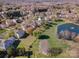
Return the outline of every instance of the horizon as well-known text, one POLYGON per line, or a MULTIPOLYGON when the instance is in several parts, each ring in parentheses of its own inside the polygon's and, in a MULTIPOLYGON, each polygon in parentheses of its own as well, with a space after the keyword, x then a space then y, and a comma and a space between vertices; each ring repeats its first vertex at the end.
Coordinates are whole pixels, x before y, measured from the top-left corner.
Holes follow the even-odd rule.
POLYGON ((38 2, 42 3, 43 2, 47 2, 58 3, 62 4, 63 3, 72 3, 79 4, 79 0, 0 0, 1 3, 9 3, 13 4, 18 3, 18 4, 23 3, 31 3, 38 2))

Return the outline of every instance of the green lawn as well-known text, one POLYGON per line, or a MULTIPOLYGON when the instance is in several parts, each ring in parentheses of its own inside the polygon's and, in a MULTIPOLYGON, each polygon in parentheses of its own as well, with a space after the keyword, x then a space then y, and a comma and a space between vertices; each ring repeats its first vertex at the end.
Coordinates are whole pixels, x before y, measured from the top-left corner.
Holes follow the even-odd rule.
MULTIPOLYGON (((61 48, 64 49, 67 48, 68 46, 62 42, 62 43, 60 39, 58 39, 56 33, 57 32, 57 26, 64 23, 64 22, 54 22, 53 26, 46 30, 46 31, 41 34, 48 35, 50 38, 48 40, 50 48, 61 48), (57 25, 56 24, 57 24, 57 25)), ((50 56, 46 56, 39 53, 39 39, 37 39, 33 36, 27 37, 26 39, 23 39, 20 43, 18 47, 25 47, 27 51, 28 50, 28 48, 32 44, 32 49, 31 50, 33 51, 33 55, 31 56, 32 58, 47 58, 50 57, 50 56), (34 43, 33 42, 34 42, 34 43), (33 44, 32 43, 33 43, 33 44)), ((57 56, 55 56, 55 57, 65 57, 66 56, 67 57, 68 54, 63 53, 57 56)), ((51 57, 54 57, 54 56, 51 56, 51 57)))
POLYGON ((51 47, 66 47, 64 46, 63 45, 60 41, 61 40, 57 38, 57 32, 56 34, 57 30, 57 26, 61 24, 60 22, 58 25, 52 25, 54 26, 44 32, 43 34, 47 35, 51 38, 48 39, 50 46, 51 47))
POLYGON ((0 29, 0 34, 1 34, 7 30, 4 29, 0 29))
MULTIPOLYGON (((43 33, 42 34, 44 35, 48 35, 50 38, 48 40, 50 48, 59 48, 64 49, 68 47, 68 45, 67 45, 62 42, 61 41, 61 40, 57 38, 57 33, 56 35, 57 30, 57 26, 64 23, 65 22, 53 22, 57 24, 58 25, 54 25, 48 29, 43 33)), ((37 54, 36 57, 42 58, 46 57, 44 58, 47 58, 51 56, 46 56, 38 53, 39 50, 38 47, 40 45, 35 44, 35 48, 38 48, 36 50, 37 50, 35 54, 37 54)), ((56 57, 64 57, 68 55, 69 54, 63 55, 66 53, 63 53, 57 56, 55 56, 56 57)), ((54 57, 54 56, 52 56, 50 57, 54 57)), ((39 41, 39 39, 37 40, 39 41)), ((40 42, 38 42, 38 43, 39 43, 40 42)))
POLYGON ((21 47, 25 47, 25 48, 27 51, 29 47, 36 39, 36 38, 32 36, 28 36, 27 38, 23 39, 21 39, 21 41, 18 47, 17 48, 21 47))

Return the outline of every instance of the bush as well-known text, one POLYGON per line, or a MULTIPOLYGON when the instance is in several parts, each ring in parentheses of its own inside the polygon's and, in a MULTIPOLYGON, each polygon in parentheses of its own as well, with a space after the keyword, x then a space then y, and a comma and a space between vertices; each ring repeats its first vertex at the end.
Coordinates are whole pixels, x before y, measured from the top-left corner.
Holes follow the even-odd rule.
POLYGON ((56 19, 55 22, 63 22, 63 20, 61 19, 56 19))
POLYGON ((14 56, 15 54, 15 50, 13 46, 11 46, 7 48, 7 51, 8 57, 14 56))
POLYGON ((48 51, 50 56, 56 56, 62 53, 62 49, 60 48, 50 48, 49 51, 48 51))
POLYGON ((17 48, 17 50, 16 51, 18 56, 24 56, 25 54, 25 48, 17 48))
POLYGON ((0 58, 4 58, 7 53, 5 52, 7 51, 0 51, 0 58))

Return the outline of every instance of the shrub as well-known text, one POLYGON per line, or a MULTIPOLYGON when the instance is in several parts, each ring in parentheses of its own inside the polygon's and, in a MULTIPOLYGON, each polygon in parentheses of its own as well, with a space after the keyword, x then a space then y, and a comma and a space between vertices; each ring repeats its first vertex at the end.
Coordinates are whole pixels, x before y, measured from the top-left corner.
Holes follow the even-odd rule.
POLYGON ((11 46, 7 48, 7 51, 8 57, 14 56, 15 52, 15 50, 13 46, 11 46))
POLYGON ((0 58, 4 58, 6 54, 6 51, 0 51, 0 58))
POLYGON ((24 56, 25 54, 25 48, 17 48, 17 50, 16 51, 18 56, 24 56))
POLYGON ((62 49, 60 48, 50 48, 48 52, 50 56, 56 56, 60 54, 61 52, 62 54, 62 49))

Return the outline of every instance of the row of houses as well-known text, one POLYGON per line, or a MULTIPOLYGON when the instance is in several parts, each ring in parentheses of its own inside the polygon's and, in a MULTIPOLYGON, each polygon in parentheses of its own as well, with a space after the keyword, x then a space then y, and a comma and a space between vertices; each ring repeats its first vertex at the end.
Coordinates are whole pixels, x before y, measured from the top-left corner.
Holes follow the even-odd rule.
POLYGON ((30 24, 26 24, 26 22, 23 22, 21 26, 22 30, 26 31, 28 33, 32 32, 32 31, 42 24, 42 19, 40 18, 36 19, 38 20, 33 20, 30 24))
POLYGON ((71 12, 73 13, 64 12, 66 11, 62 11, 58 13, 57 12, 57 17, 60 18, 76 18, 77 17, 77 13, 71 12))
POLYGON ((18 23, 22 23, 23 21, 23 19, 21 18, 17 18, 19 19, 12 19, 2 20, 0 23, 0 29, 9 28, 7 27, 14 26, 18 23))
MULTIPOLYGON (((10 37, 6 40, 2 38, 0 38, 0 43, 1 41, 0 46, 0 48, 5 50, 10 46, 18 39, 20 39, 26 37, 29 33, 32 33, 35 29, 45 23, 43 22, 46 21, 50 22, 51 21, 47 18, 42 17, 44 18, 40 17, 38 17, 38 19, 32 21, 32 22, 28 24, 27 25, 25 21, 23 21, 22 17, 18 17, 18 19, 14 18, 10 19, 7 19, 3 21, 1 21, 0 25, 0 29, 3 29, 8 27, 17 25, 17 23, 20 23, 21 25, 21 29, 15 29, 15 31, 14 35, 10 37), (28 34, 26 34, 27 32, 28 34)), ((14 15, 13 11, 12 13, 9 13, 12 15, 17 16, 15 15, 14 15)), ((0 15, 2 16, 3 15, 4 16, 4 13, 1 13, 0 15)), ((7 15, 10 16, 9 14, 7 15)), ((2 17, 4 18, 6 17, 2 17)))
POLYGON ((41 21, 43 21, 39 16, 38 20, 34 21, 31 21, 33 22, 28 25, 25 25, 24 23, 24 27, 21 28, 23 29, 19 29, 15 30, 15 31, 14 35, 9 38, 6 40, 1 37, 0 38, 0 48, 5 50, 10 46, 18 39, 24 38, 29 35, 26 33, 30 33, 31 32, 32 34, 33 30, 34 30, 39 26, 41 26, 43 22, 41 21), (26 27, 25 28, 25 26, 26 26, 26 27))
POLYGON ((27 24, 25 23, 27 22, 23 22, 21 26, 22 30, 26 31, 28 33, 32 33, 32 31, 43 24, 45 23, 43 22, 47 21, 49 24, 51 21, 51 20, 45 17, 44 18, 40 17, 39 16, 37 20, 33 20, 31 23, 27 24))
POLYGON ((0 40, 0 49, 5 50, 9 47, 12 46, 15 41, 22 38, 24 38, 29 34, 26 34, 26 32, 20 29, 19 29, 15 31, 14 35, 8 38, 9 39, 4 39, 1 35, 0 40))

